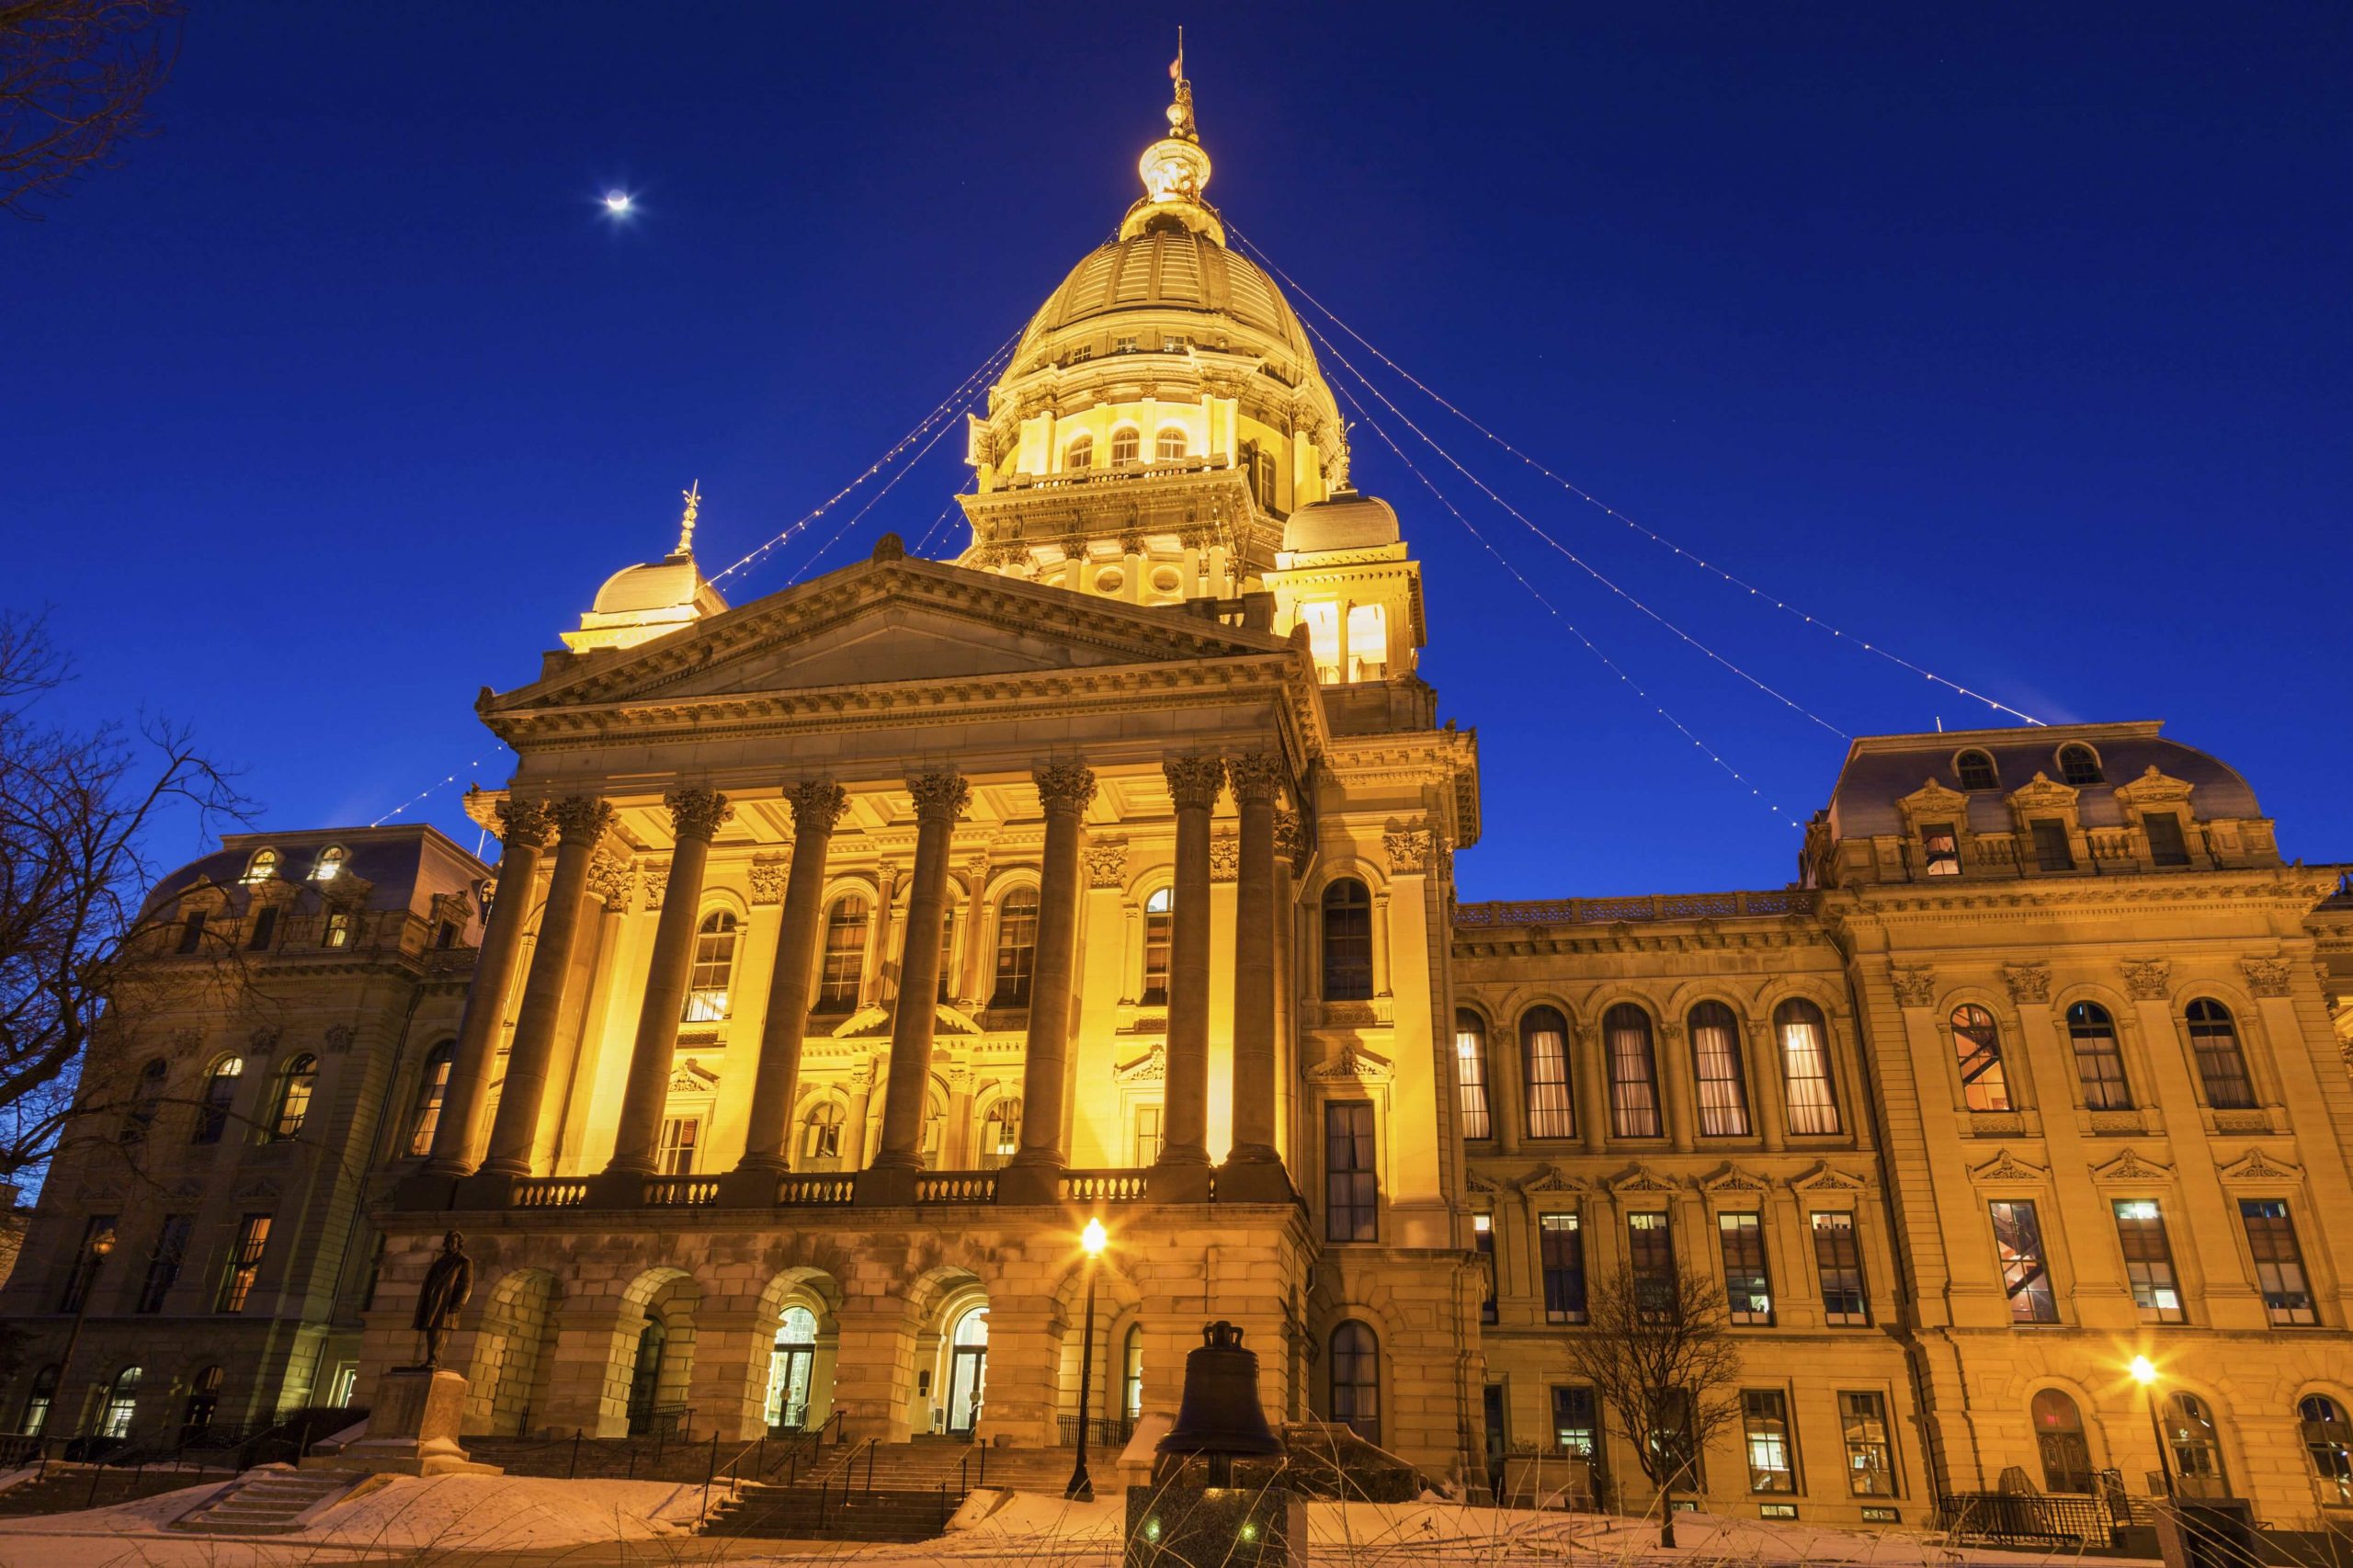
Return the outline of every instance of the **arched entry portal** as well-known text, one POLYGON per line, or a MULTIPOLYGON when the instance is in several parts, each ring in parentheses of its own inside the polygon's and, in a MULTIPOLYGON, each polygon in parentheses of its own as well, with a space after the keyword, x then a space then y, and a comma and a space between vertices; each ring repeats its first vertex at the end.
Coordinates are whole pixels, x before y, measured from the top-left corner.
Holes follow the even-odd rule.
POLYGON ((814 1382, 818 1326, 816 1316, 808 1307, 796 1303, 785 1308, 771 1351, 766 1409, 767 1425, 773 1431, 801 1431, 807 1426, 814 1382))
POLYGON ((947 1429, 955 1436, 971 1436, 983 1413, 985 1400, 986 1358, 988 1339, 988 1307, 983 1303, 968 1308, 955 1320, 949 1337, 947 1396, 943 1403, 947 1429))
POLYGON ((667 1346, 667 1329, 662 1319, 655 1317, 645 1323, 640 1334, 627 1398, 628 1433, 633 1437, 653 1432, 667 1346))

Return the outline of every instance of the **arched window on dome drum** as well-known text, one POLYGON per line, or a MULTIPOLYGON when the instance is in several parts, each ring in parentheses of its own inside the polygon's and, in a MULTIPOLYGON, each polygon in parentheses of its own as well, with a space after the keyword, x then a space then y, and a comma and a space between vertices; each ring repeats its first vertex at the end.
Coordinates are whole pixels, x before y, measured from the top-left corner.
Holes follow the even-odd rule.
POLYGON ((2085 1106, 2090 1109, 2131 1109, 2133 1102, 2112 1019, 2103 1006, 2089 1002, 2077 1002, 2067 1008, 2066 1020, 2085 1106))
POLYGON ((1083 472, 1091 468, 1093 460, 1093 442, 1091 437, 1083 435, 1072 441, 1065 449, 1064 463, 1065 470, 1071 472, 1083 472))
POLYGON ((2080 787, 2098 784, 2104 781, 2103 770, 2097 756, 2089 746, 2079 744, 2071 744, 2061 748, 2058 756, 2063 782, 2070 786, 2080 787))
POLYGON ((1530 1139, 1564 1139, 1575 1137, 1575 1122, 1567 1057, 1567 1025, 1561 1012, 1548 1006, 1538 1006, 1521 1014, 1519 1030, 1526 1102, 1526 1131, 1530 1139))
POLYGON ((1736 1017, 1724 1003, 1705 1001, 1692 1008, 1688 1022, 1694 1063, 1694 1081, 1700 1135, 1711 1137, 1745 1137, 1751 1132, 1736 1017))
POLYGON ((1347 1426, 1368 1443, 1380 1444, 1379 1340, 1371 1328, 1358 1320, 1348 1320, 1334 1329, 1329 1344, 1329 1415, 1334 1423, 1347 1426))
POLYGON ((1961 752, 1957 758, 1957 770, 1961 789, 1966 791, 1992 790, 1998 788, 1998 778, 1995 764, 1989 754, 1981 750, 1972 749, 1961 752))
POLYGON ((996 1169, 1005 1165, 1018 1149, 1023 1103, 1018 1096, 1004 1096, 994 1103, 983 1121, 976 1165, 982 1169, 996 1169))
POLYGON ((298 1137, 305 1123, 315 1088, 319 1060, 313 1055, 304 1052, 290 1059, 280 1071, 269 1133, 271 1141, 285 1141, 298 1137))
POLYGON ((2190 1002, 2186 1016, 2189 1036, 2209 1104, 2215 1108, 2252 1108, 2256 1102, 2244 1053, 2230 1009, 2209 997, 2190 1002))
POLYGON ((453 1064, 457 1042, 448 1040, 434 1047, 426 1056, 421 1069, 405 1152, 411 1157, 429 1154, 438 1128, 453 1064))
POLYGON ((867 901, 860 894, 851 893, 839 898, 831 908, 826 927, 816 1006, 818 1010, 834 1011, 854 1007, 858 1002, 863 977, 869 915, 867 901))
POLYGON ((1836 1134, 1842 1130, 1834 1081, 1826 1027, 1821 1010, 1808 1000, 1791 999, 1777 1007, 1773 1020, 1780 1046, 1789 1116, 1789 1131, 1795 1135, 1836 1134))
POLYGON ((1455 1037, 1458 1090, 1462 1138, 1469 1140, 1486 1140, 1494 1135, 1488 1088, 1487 1044, 1484 1022, 1479 1014, 1467 1008, 1457 1010, 1455 1037))
POLYGON ((1029 1006, 1035 966, 1039 915, 1039 892, 1035 887, 1024 886, 1009 891, 999 903, 995 987, 990 1003, 993 1007, 1019 1007, 1029 1006))
POLYGON ((1984 1007, 1965 1004, 1956 1008, 1949 1018, 1965 1104, 1972 1111, 2004 1111, 2011 1108, 1995 1020, 1984 1007))
POLYGON ((1603 1019, 1609 1087, 1612 1133, 1618 1137, 1643 1138, 1660 1136, 1661 1130, 1653 1033, 1648 1015, 1639 1006, 1622 1002, 1608 1009, 1603 1019))
POLYGON ((2353 1506, 2353 1426, 2348 1426, 2344 1408, 2332 1397, 2314 1393, 2301 1400, 2297 1407, 2301 1435, 2305 1445, 2323 1505, 2331 1507, 2353 1506))
POLYGON ((1325 1001, 1368 1000, 1373 995, 1371 949, 1371 901, 1364 883, 1352 878, 1341 878, 1325 887, 1321 902, 1323 996, 1325 1001))
POLYGON ((825 1097, 815 1102, 804 1116, 795 1169, 803 1172, 828 1172, 842 1169, 845 1111, 840 1101, 825 1097))
POLYGON ((2060 1390, 2047 1389, 2032 1396, 2030 1414, 2040 1452, 2045 1489, 2052 1493, 2091 1493, 2094 1489, 2093 1469, 2080 1411, 2072 1397, 2060 1390))
POLYGON ((1186 433, 1181 427, 1168 426, 1160 430, 1156 437, 1155 459, 1161 462, 1183 461, 1188 455, 1188 444, 1186 433))
POLYGON ((1113 432, 1110 447, 1110 462, 1115 466, 1136 464, 1140 458, 1141 439, 1139 431, 1134 426, 1123 426, 1113 432))
POLYGON ((684 1020, 690 1023, 722 1021, 730 1016, 730 990, 738 934, 738 922, 732 913, 720 909, 704 916, 698 928, 684 1020))

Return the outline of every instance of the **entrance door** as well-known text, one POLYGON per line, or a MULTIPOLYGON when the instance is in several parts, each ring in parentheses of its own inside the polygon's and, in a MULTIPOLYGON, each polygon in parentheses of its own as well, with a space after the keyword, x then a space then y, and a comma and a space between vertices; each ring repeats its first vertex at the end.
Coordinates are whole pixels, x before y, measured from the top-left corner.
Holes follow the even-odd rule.
POLYGON ((981 1307, 968 1312, 958 1323, 951 1336, 952 1346, 947 1416, 948 1430, 955 1436, 970 1437, 983 1412, 988 1308, 981 1307))
POLYGON ((805 1427, 809 1408, 813 1371, 816 1324, 814 1315, 805 1308, 795 1306, 786 1309, 772 1350, 766 1416, 771 1430, 800 1431, 805 1427))
POLYGON ((654 1408, 666 1342, 666 1327, 659 1319, 647 1322, 641 1335, 635 1365, 632 1370, 627 1407, 629 1433, 642 1436, 653 1431, 654 1408))

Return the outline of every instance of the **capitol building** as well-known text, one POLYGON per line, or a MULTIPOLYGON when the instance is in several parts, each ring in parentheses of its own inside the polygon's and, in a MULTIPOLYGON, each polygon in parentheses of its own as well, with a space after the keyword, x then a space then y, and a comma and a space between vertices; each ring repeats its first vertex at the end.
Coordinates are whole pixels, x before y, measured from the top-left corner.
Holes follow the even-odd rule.
POLYGON ((476 711, 517 761, 468 808, 499 844, 494 867, 422 825, 239 834, 154 890, 168 949, 241 953, 267 1006, 203 1003, 118 1030, 89 1067, 130 1096, 123 1124, 57 1158, 0 1308, 21 1349, 0 1386, 6 1430, 142 1436, 367 1400, 380 1372, 415 1359, 412 1305, 446 1231, 461 1231, 476 1282, 445 1358, 469 1379, 468 1436, 688 1434, 724 1444, 830 1425, 852 1441, 1060 1447, 1086 1413, 1116 1428, 1176 1409, 1185 1356, 1212 1317, 1245 1329, 1272 1421, 1342 1425, 1433 1479, 1479 1495, 1517 1460, 1582 1460, 1603 1505, 1639 1511, 1651 1496, 1622 1420, 1573 1369, 1590 1301, 1610 1279, 1692 1270, 1720 1290, 1742 1382, 1697 1479, 1716 1514, 1918 1526, 1949 1495, 2010 1489, 2244 1496, 2263 1521, 2303 1528, 2353 1508, 2353 904, 2329 872, 2283 862, 2251 782, 2151 721, 1869 737, 1850 745, 1784 888, 1464 903, 1455 879, 1483 844, 1477 691, 1439 696, 1417 673, 1427 619, 1408 518, 1350 483, 1348 434, 1301 319, 1204 198, 1212 171, 1183 87, 1118 232, 1051 286, 969 427, 961 551, 924 560, 887 535, 864 561, 737 606, 707 580, 691 546, 582 585, 578 626, 522 628, 476 711), (1081 1343, 1086 1220, 1108 1228, 1093 1340, 1081 1343))

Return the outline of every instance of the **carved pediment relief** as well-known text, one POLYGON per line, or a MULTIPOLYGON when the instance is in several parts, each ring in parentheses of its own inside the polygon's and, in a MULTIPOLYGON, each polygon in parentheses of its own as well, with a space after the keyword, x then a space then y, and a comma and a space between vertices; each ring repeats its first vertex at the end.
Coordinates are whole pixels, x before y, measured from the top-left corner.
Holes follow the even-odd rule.
POLYGON ((1678 1190, 1678 1185, 1656 1172, 1646 1165, 1639 1163, 1608 1180, 1608 1187, 1616 1195, 1640 1194, 1644 1195, 1671 1193, 1678 1190))
POLYGON ((1466 1190, 1475 1194, 1495 1194, 1499 1189, 1495 1183, 1483 1175, 1473 1173, 1466 1176, 1466 1190))
POLYGON ((1998 1151, 1992 1160, 1972 1168, 1970 1173, 1972 1180, 1979 1184, 2020 1184, 2041 1185, 2049 1175, 2046 1167, 2036 1165, 2019 1159, 2006 1148, 1998 1151))
POLYGON ((2268 1185, 2292 1183, 2302 1179, 2301 1168, 2268 1156, 2262 1150, 2253 1150, 2235 1162, 2222 1168, 2220 1175, 2226 1183, 2268 1185))
POLYGON ((231 1197, 239 1203, 275 1203, 281 1195, 281 1187, 278 1179, 264 1176, 253 1176, 239 1182, 232 1188, 231 1197))
POLYGON ((1120 1084, 1144 1084, 1164 1082, 1165 1077, 1165 1049, 1164 1044, 1154 1044, 1148 1051, 1127 1062, 1115 1064, 1114 1078, 1120 1084))
POLYGON ((1966 823, 1968 796, 1930 778, 1919 790, 1899 800, 1898 805, 1911 822, 1916 823, 1922 821, 1966 823))
POLYGON ((1717 1172, 1702 1179, 1699 1186, 1705 1193, 1732 1196, 1766 1193, 1771 1185, 1764 1178, 1735 1165, 1728 1164, 1717 1172))
POLYGON ((1866 1189, 1868 1184, 1862 1177, 1834 1168, 1824 1162, 1810 1172, 1794 1179, 1790 1184, 1793 1189, 1802 1192, 1833 1192, 1858 1193, 1866 1189))
POLYGON ((1514 1183, 1517 1189, 1524 1193, 1580 1193, 1586 1191, 1587 1184, 1547 1163, 1514 1183))
POLYGON ((2114 1160, 2095 1168, 2091 1174, 2095 1182, 2102 1184, 2128 1183, 2147 1184, 2169 1182, 2174 1175, 2172 1168, 2148 1159, 2134 1151, 2127 1150, 2114 1160))
POLYGON ((681 1058, 674 1062, 668 1086, 669 1094, 710 1094, 715 1091, 719 1078, 717 1072, 703 1065, 698 1059, 681 1058))
POLYGON ((1344 1082, 1386 1082, 1392 1075, 1392 1064, 1386 1059, 1351 1044, 1343 1046, 1332 1059, 1311 1067, 1307 1073, 1312 1081, 1326 1083, 1344 1082))
POLYGON ((2124 785, 2116 788, 2113 792, 2118 799, 2137 807, 2186 802, 2194 790, 2191 783, 2163 774, 2154 763, 2138 778, 2124 785))
POLYGON ((2038 771, 2030 781, 2009 794, 2007 800, 2015 811, 2022 813, 2029 811, 2074 812, 2079 797, 2079 790, 2051 779, 2045 773, 2038 771))

